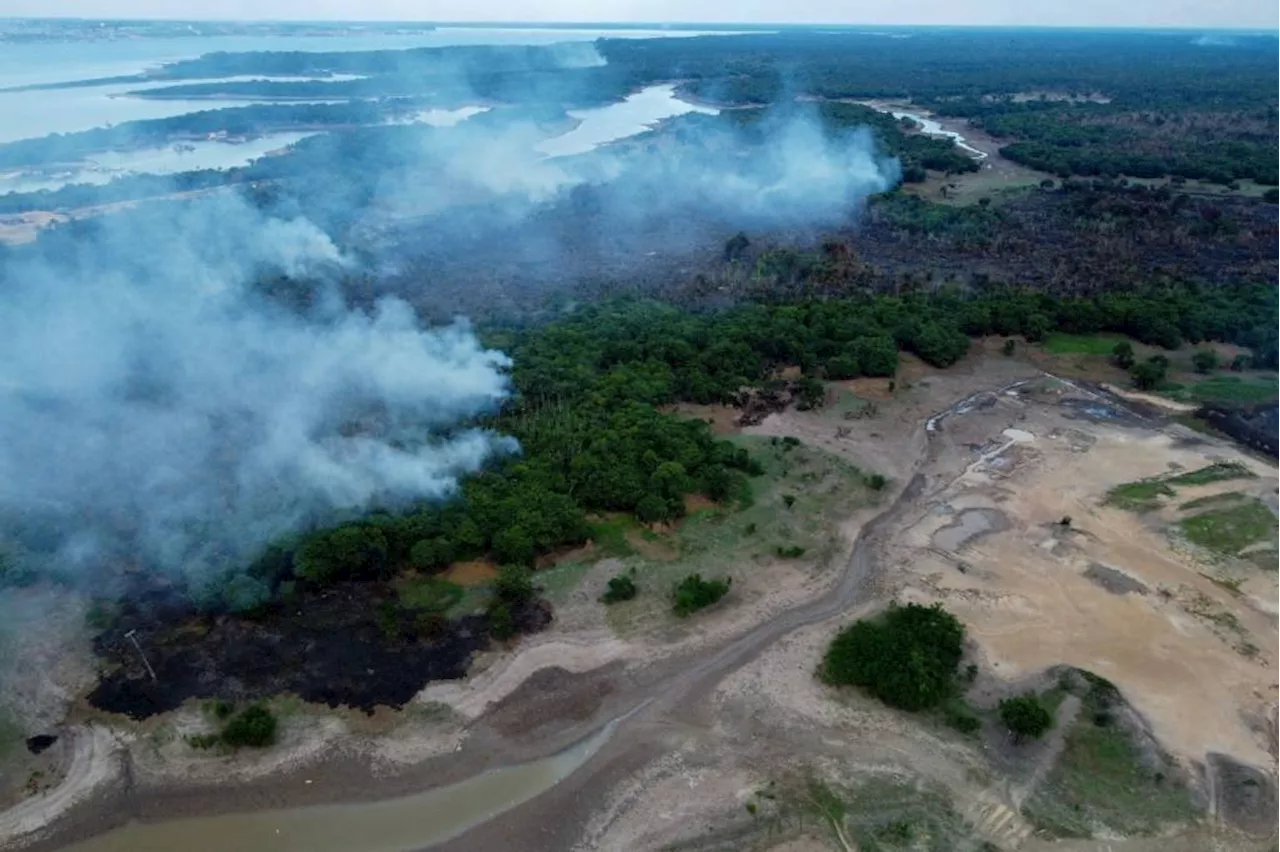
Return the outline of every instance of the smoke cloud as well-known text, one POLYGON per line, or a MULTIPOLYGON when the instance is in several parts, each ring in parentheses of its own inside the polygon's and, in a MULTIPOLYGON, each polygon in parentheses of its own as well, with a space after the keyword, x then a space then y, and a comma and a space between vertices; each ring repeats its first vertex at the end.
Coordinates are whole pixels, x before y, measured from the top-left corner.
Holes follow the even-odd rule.
MULTIPOLYGON (((276 537, 342 516, 450 494, 460 476, 517 447, 512 440, 460 425, 499 406, 508 393, 505 354, 483 349, 465 322, 424 329, 413 308, 463 305, 459 289, 487 305, 501 304, 506 293, 486 289, 480 275, 544 290, 665 252, 676 253, 731 229, 811 228, 848 221, 866 197, 896 184, 900 170, 864 129, 832 130, 804 106, 740 116, 686 115, 662 131, 575 156, 547 156, 544 140, 570 128, 550 91, 539 91, 538 107, 493 109, 449 127, 385 127, 309 139, 286 159, 275 200, 250 203, 231 193, 105 216, 49 235, 32 248, 0 258, 0 489, 0 544, 31 562, 79 570, 129 564, 207 578, 243 565, 276 537), (380 297, 353 311, 341 286, 352 282, 380 297), (271 296, 264 280, 297 297, 299 280, 308 282, 304 304, 271 296)), ((573 46, 555 58, 562 66, 592 68, 603 62, 592 46, 573 46)))
POLYGON ((427 330, 403 301, 385 297, 366 311, 348 310, 334 287, 321 285, 303 312, 271 300, 253 283, 272 274, 323 282, 335 279, 347 263, 326 235, 305 220, 268 218, 229 196, 196 204, 160 206, 154 213, 103 217, 90 234, 67 241, 77 252, 69 256, 14 253, 0 272, 6 310, 0 313, 0 527, 13 534, 18 558, 84 568, 133 563, 191 574, 251 559, 271 538, 347 511, 449 494, 461 474, 474 470, 492 455, 516 449, 510 440, 456 424, 498 405, 507 393, 506 356, 483 349, 464 321, 427 330))

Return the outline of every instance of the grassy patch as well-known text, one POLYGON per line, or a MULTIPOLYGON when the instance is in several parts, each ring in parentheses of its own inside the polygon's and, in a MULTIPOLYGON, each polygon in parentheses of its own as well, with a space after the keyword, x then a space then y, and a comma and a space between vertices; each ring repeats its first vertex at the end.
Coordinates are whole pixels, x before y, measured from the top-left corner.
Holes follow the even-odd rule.
POLYGON ((1144 511, 1156 509, 1160 506, 1160 497, 1173 496, 1177 493, 1162 480, 1144 480, 1119 485, 1107 492, 1105 504, 1133 511, 1144 511))
POLYGON ((23 732, 18 724, 11 719, 7 713, 0 711, 0 760, 8 759, 24 742, 23 732))
POLYGON ((983 847, 954 809, 950 797, 943 789, 923 786, 896 778, 872 777, 852 786, 839 786, 811 777, 761 791, 754 812, 777 813, 779 822, 819 827, 827 832, 836 850, 919 850, 923 852, 979 852, 983 847))
POLYGON ((1172 485, 1194 486, 1235 479, 1248 478, 1256 478, 1256 474, 1243 464, 1236 462, 1220 462, 1186 473, 1167 477, 1165 481, 1172 485))
POLYGON ((1228 555, 1236 555, 1251 545, 1261 542, 1274 540, 1276 532, 1276 518, 1265 505, 1254 498, 1239 504, 1208 511, 1183 519, 1180 523, 1183 533, 1189 541, 1208 550, 1228 555))
POLYGON ((1045 781, 1024 806, 1023 815, 1038 828, 1060 837, 1090 837, 1100 830, 1118 831, 1125 834, 1153 834, 1167 824, 1192 821, 1197 814, 1188 789, 1166 768, 1162 757, 1142 754, 1131 733, 1117 720, 1114 711, 1120 699, 1115 687, 1102 678, 1077 670, 1084 686, 1083 709, 1066 734, 1064 750, 1045 781))
POLYGON ((542 588, 544 597, 556 607, 565 606, 592 566, 588 563, 578 562, 569 562, 537 571, 534 577, 535 583, 542 588))
POLYGON ((1277 571, 1280 560, 1280 554, 1275 550, 1258 550, 1244 554, 1240 557, 1253 564, 1262 570, 1277 571))
POLYGON ((1174 486, 1193 486, 1240 478, 1255 478, 1255 474, 1242 464, 1234 462, 1220 462, 1189 472, 1178 474, 1170 474, 1122 484, 1109 490, 1103 504, 1134 511, 1149 511, 1160 507, 1162 497, 1176 497, 1174 486))
POLYGON ((643 529, 642 525, 632 517, 627 515, 615 515, 597 520, 589 524, 590 536, 604 556, 624 558, 634 554, 635 550, 628 538, 628 533, 643 529))
POLYGON ((1161 390, 1167 395, 1181 401, 1210 403, 1214 402, 1251 404, 1272 401, 1279 397, 1277 380, 1273 377, 1269 378, 1249 378, 1233 375, 1215 375, 1200 381, 1161 390))
MULTIPOLYGON (((749 582, 753 569, 778 562, 777 548, 804 548, 803 556, 795 561, 796 566, 811 564, 825 569, 844 549, 835 528, 858 508, 880 499, 868 486, 862 472, 838 458, 805 445, 757 436, 734 436, 733 442, 748 449, 764 468, 763 474, 748 481, 752 492, 735 506, 715 506, 688 516, 674 531, 659 534, 659 541, 675 558, 655 559, 630 547, 623 568, 636 568, 634 577, 639 593, 635 599, 611 605, 607 617, 614 630, 624 633, 657 622, 675 623, 670 610, 670 592, 681 578, 696 572, 707 578, 734 576, 736 586, 749 582), (785 506, 784 494, 794 497, 791 508, 785 506)), ((626 521, 610 520, 612 524, 625 544, 626 521)), ((598 536, 597 546, 606 546, 598 536)))
POLYGON ((1080 335, 1061 333, 1049 333, 1042 344, 1045 351, 1058 355, 1079 354, 1107 356, 1111 354, 1117 343, 1129 339, 1122 335, 1104 333, 1089 335, 1080 335))
POLYGON ((398 587, 397 592, 401 605, 407 608, 423 612, 444 614, 453 608, 463 598, 465 591, 463 587, 436 577, 415 577, 401 583, 398 587))

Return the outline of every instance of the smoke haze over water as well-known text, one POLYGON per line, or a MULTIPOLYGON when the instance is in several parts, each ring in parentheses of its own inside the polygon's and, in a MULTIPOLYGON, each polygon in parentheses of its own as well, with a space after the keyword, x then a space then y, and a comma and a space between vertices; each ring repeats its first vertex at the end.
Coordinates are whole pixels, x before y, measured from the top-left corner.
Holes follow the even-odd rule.
POLYGON ((249 285, 261 273, 322 277, 345 264, 328 237, 306 221, 264 218, 244 204, 226 196, 214 202, 160 208, 164 216, 106 217, 70 263, 16 258, 3 270, 4 310, 0 315, 0 515, 11 529, 17 518, 22 548, 52 553, 59 568, 121 560, 188 572, 250 558, 271 538, 337 512, 448 494, 462 472, 474 470, 493 453, 515 449, 508 440, 475 430, 449 431, 459 421, 493 408, 507 395, 504 354, 484 350, 465 324, 424 330, 406 303, 386 297, 366 313, 349 311, 331 290, 303 315, 271 302, 249 285))
MULTIPOLYGON (((813 113, 797 108, 739 127, 712 116, 689 116, 679 131, 576 157, 547 158, 536 147, 548 132, 536 119, 476 117, 450 128, 381 128, 372 135, 312 144, 299 177, 280 185, 307 190, 271 206, 271 216, 229 193, 106 216, 0 260, 0 544, 63 569, 129 562, 195 576, 245 563, 273 538, 343 514, 449 495, 459 478, 495 455, 518 450, 510 439, 457 426, 500 405, 508 392, 505 354, 484 350, 465 323, 424 330, 406 300, 420 306, 447 281, 438 264, 407 264, 375 255, 376 268, 398 274, 366 312, 349 310, 336 282, 344 274, 365 275, 313 220, 337 235, 365 217, 411 223, 407 245, 437 259, 462 256, 479 266, 550 270, 563 281, 589 270, 605 250, 635 258, 664 232, 673 251, 692 234, 731 228, 812 228, 848 219, 867 196, 896 184, 900 170, 864 130, 830 132, 813 113), (268 298, 255 283, 273 275, 324 283, 304 311, 268 298)), ((574 48, 564 61, 594 65, 595 49, 574 48)))

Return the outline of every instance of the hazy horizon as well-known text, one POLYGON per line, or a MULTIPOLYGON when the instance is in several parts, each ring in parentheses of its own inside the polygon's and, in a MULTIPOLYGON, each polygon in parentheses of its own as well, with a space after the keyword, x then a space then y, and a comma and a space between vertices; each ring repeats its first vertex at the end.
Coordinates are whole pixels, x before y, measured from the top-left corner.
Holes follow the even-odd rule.
POLYGON ((1275 3, 1258 0, 1188 0, 1174 5, 1152 0, 1127 4, 1088 0, 1071 4, 992 0, 978 9, 963 11, 939 0, 906 0, 888 9, 879 6, 855 9, 834 0, 795 0, 784 5, 772 0, 751 0, 731 5, 711 0, 680 2, 673 0, 553 0, 544 3, 527 0, 496 0, 467 7, 467 16, 457 16, 455 3, 373 0, 357 3, 346 0, 231 0, 198 8, 187 7, 178 15, 170 0, 64 0, 53 14, 44 0, 0 0, 0 17, 19 18, 308 23, 529 24, 541 26, 568 24, 611 26, 711 24, 715 25, 920 26, 983 26, 1154 29, 1232 29, 1275 30, 1280 24, 1280 10, 1275 3))

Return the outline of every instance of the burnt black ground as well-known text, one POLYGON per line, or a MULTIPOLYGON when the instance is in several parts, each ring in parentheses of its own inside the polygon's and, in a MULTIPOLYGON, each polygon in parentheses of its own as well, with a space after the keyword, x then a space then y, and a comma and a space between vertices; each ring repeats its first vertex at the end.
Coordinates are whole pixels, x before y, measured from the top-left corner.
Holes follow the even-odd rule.
MULTIPOLYGON (((351 582, 309 594, 291 605, 279 604, 255 615, 200 614, 175 596, 164 598, 162 592, 131 600, 113 626, 95 638, 95 651, 112 667, 88 698, 94 707, 140 719, 176 708, 190 698, 219 698, 237 703, 291 692, 306 701, 359 708, 370 713, 378 706, 401 707, 430 681, 463 678, 474 653, 490 646, 488 617, 478 614, 421 623, 402 611, 391 623, 383 613, 387 590, 379 584, 351 582), (127 634, 135 630, 136 648, 127 634), (155 671, 153 680, 145 663, 155 671)), ((523 634, 541 629, 551 622, 550 607, 536 600, 515 612, 516 629, 523 634)))

